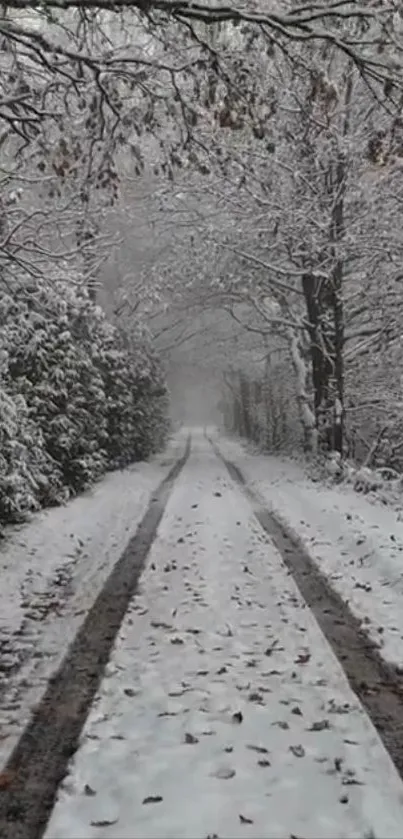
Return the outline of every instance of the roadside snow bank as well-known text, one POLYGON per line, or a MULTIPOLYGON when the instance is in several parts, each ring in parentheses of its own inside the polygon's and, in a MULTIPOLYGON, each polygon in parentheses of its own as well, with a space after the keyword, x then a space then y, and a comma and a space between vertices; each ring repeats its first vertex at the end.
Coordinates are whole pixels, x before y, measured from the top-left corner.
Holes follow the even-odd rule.
POLYGON ((348 486, 329 487, 321 483, 315 483, 307 477, 302 466, 290 460, 283 460, 274 456, 250 454, 239 441, 227 439, 212 433, 224 456, 238 465, 250 486, 260 494, 265 505, 300 538, 314 560, 358 618, 386 660, 403 668, 403 524, 399 511, 361 495, 348 486))

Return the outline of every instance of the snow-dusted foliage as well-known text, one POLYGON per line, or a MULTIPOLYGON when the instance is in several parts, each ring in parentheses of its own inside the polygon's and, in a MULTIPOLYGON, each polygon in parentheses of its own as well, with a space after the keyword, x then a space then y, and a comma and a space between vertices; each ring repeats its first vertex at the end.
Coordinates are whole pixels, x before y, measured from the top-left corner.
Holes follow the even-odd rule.
POLYGON ((108 469, 146 457, 162 443, 166 431, 167 395, 161 370, 144 339, 140 338, 129 345, 106 319, 101 309, 92 302, 87 292, 60 282, 49 287, 42 283, 22 286, 14 290, 13 296, 4 292, 0 298, 1 356, 0 379, 0 521, 14 521, 23 518, 27 511, 63 501, 67 497, 85 489, 108 469))
POLYGON ((47 454, 41 430, 29 418, 27 406, 22 396, 11 397, 5 390, 0 384, 0 521, 18 521, 23 519, 27 512, 37 509, 42 505, 63 500, 63 489, 60 471, 47 454))
POLYGON ((266 364, 264 370, 255 372, 254 379, 242 372, 226 377, 222 400, 220 405, 226 430, 248 438, 261 449, 268 451, 293 450, 301 447, 302 443, 301 424, 293 390, 294 384, 286 374, 287 368, 283 360, 276 363, 266 364))
POLYGON ((117 335, 115 330, 109 326, 109 335, 105 334, 105 341, 97 360, 104 382, 106 401, 107 435, 106 449, 109 462, 117 466, 123 466, 132 461, 134 451, 137 458, 142 458, 161 447, 168 429, 168 395, 161 369, 157 359, 154 355, 146 335, 117 335))

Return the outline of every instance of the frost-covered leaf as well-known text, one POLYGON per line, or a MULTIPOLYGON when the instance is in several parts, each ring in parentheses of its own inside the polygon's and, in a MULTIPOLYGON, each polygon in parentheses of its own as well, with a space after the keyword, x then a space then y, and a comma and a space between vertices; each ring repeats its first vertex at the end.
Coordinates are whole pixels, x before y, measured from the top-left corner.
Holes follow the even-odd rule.
POLYGON ((233 778, 236 773, 235 769, 230 767, 222 766, 212 773, 213 776, 219 779, 227 780, 233 778))
POLYGON ((301 745, 291 745, 289 748, 290 750, 296 757, 301 758, 305 756, 305 750, 303 746, 301 745))

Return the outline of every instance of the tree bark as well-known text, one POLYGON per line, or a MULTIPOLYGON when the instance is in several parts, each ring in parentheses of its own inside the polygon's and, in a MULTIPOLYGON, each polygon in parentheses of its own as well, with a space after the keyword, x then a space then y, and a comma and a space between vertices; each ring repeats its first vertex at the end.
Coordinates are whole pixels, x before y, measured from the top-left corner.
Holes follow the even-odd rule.
POLYGON ((288 331, 288 335, 292 362, 296 377, 296 387, 300 418, 303 431, 304 441, 304 450, 308 453, 314 454, 317 449, 317 427, 315 415, 310 406, 310 400, 308 392, 308 370, 301 351, 300 342, 300 337, 297 330, 290 327, 288 331))

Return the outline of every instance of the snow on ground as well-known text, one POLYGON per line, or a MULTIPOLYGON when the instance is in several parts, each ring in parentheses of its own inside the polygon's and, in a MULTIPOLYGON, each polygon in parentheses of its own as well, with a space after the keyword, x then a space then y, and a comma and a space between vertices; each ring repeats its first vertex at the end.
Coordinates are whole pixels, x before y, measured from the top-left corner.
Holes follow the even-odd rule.
POLYGON ((109 474, 89 491, 63 506, 36 514, 30 523, 6 530, 6 537, 0 546, 0 760, 4 762, 46 685, 49 676, 58 666, 86 613, 91 606, 146 510, 152 493, 184 448, 186 437, 183 431, 172 439, 164 454, 155 458, 109 474))
POLYGON ((137 595, 130 606, 98 694, 83 731, 80 746, 61 789, 45 835, 47 839, 198 839, 232 837, 328 839, 347 837, 397 837, 403 835, 403 786, 369 719, 351 690, 337 661, 278 554, 253 517, 249 505, 201 435, 193 441, 193 453, 171 495, 137 595))
POLYGON ((347 486, 329 487, 309 480, 300 465, 277 457, 251 454, 237 441, 219 437, 211 432, 224 455, 238 465, 252 489, 259 493, 263 503, 288 525, 301 540, 318 566, 328 577, 332 585, 349 605, 352 611, 362 622, 363 626, 378 646, 385 659, 403 668, 403 524, 399 511, 368 500, 347 486))

